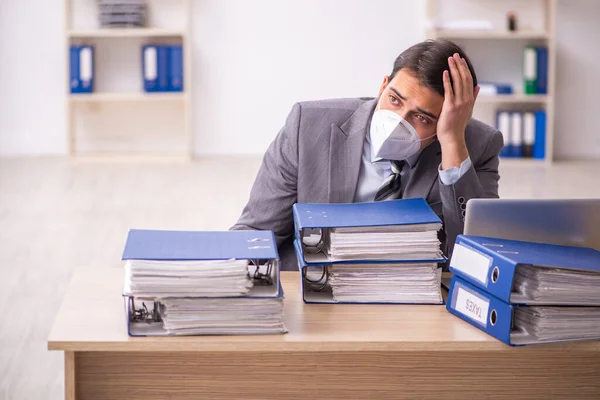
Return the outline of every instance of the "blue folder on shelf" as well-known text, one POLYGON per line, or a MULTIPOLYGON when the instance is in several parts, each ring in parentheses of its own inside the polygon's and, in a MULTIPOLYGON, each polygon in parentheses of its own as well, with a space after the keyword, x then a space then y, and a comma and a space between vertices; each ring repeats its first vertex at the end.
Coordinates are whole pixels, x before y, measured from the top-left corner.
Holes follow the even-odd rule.
POLYGON ((505 302, 456 276, 452 276, 446 307, 447 311, 508 345, 515 346, 566 341, 591 340, 600 339, 600 324, 598 319, 600 308, 596 307, 549 307, 530 305, 518 305, 505 302), (562 313, 566 314, 571 326, 583 326, 580 333, 571 333, 561 337, 560 332, 554 330, 552 323, 559 327, 565 325, 564 318, 561 323, 559 318, 562 313), (539 321, 544 319, 545 328, 540 329, 539 321), (586 322, 586 317, 590 317, 591 323, 586 322))
POLYGON ((94 60, 94 47, 89 45, 71 45, 70 48, 69 58, 70 78, 70 93, 92 93, 94 90, 94 77, 95 73, 94 60))
POLYGON ((464 235, 459 235, 456 240, 449 267, 453 274, 503 301, 518 304, 570 305, 600 305, 600 252, 590 248, 546 244, 464 235), (549 279, 552 284, 543 284, 542 279, 549 279), (518 280, 524 284, 517 287, 518 280))
POLYGON ((159 92, 158 79, 158 57, 157 46, 153 45, 147 45, 142 47, 142 65, 143 87, 145 92, 159 92))
MULTIPOLYGON (((314 235, 317 231, 324 243, 329 230, 339 228, 371 228, 397 226, 412 227, 419 225, 424 229, 437 230, 441 228, 441 221, 425 200, 421 198, 349 204, 293 204, 293 214, 296 233, 296 239, 302 243, 306 243, 306 237, 314 235)), ((302 251, 302 261, 308 265, 319 265, 333 263, 375 263, 401 261, 426 262, 445 262, 444 256, 431 259, 422 259, 386 260, 376 259, 353 261, 332 260, 323 250, 316 252, 302 251)))
POLYGON ((170 65, 169 72, 169 77, 170 81, 169 90, 173 92, 182 92, 184 83, 183 62, 183 47, 180 45, 171 45, 170 48, 170 52, 169 61, 170 65))
POLYGON ((149 92, 168 92, 170 88, 170 60, 171 46, 165 45, 147 45, 142 47, 142 67, 144 91, 149 92))

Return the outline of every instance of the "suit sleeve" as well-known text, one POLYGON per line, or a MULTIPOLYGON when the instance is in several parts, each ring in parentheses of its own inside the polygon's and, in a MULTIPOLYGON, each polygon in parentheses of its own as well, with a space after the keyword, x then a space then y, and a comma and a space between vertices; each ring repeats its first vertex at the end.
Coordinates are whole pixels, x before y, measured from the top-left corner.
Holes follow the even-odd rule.
POLYGON ((466 203, 473 198, 498 198, 499 175, 498 171, 499 161, 499 153, 504 144, 501 133, 496 131, 489 139, 482 156, 477 162, 473 161, 473 165, 453 185, 444 185, 440 180, 439 184, 442 203, 442 208, 444 223, 445 242, 444 247, 445 253, 450 256, 453 249, 456 236, 463 233, 464 227, 466 203))
POLYGON ((293 219, 292 206, 297 200, 298 156, 298 139, 301 116, 301 108, 300 104, 295 104, 287 118, 284 126, 269 147, 263 158, 262 164, 251 190, 249 199, 238 221, 231 229, 236 230, 272 230, 275 235, 278 247, 293 233, 293 219))

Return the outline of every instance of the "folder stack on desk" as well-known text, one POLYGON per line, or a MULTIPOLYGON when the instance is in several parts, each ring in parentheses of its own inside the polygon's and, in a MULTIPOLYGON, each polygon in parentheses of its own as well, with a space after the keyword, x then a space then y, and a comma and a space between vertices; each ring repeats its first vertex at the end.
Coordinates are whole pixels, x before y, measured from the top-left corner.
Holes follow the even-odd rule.
POLYGON ((130 230, 123 257, 126 261, 124 291, 130 336, 165 335, 252 334, 285 333, 286 329, 283 322, 283 296, 279 278, 278 254, 272 231, 193 232, 130 230))
POLYGON ((295 245, 302 280, 303 298, 306 303, 404 303, 439 304, 443 302, 441 291, 441 270, 438 263, 445 262, 437 235, 442 223, 423 198, 380 202, 351 204, 294 204, 294 215, 296 235, 295 245))
POLYGON ((600 252, 590 248, 563 246, 462 235, 458 235, 450 263, 453 275, 449 290, 447 310, 489 334, 510 345, 522 345, 563 341, 571 341, 591 339, 600 339, 600 252))

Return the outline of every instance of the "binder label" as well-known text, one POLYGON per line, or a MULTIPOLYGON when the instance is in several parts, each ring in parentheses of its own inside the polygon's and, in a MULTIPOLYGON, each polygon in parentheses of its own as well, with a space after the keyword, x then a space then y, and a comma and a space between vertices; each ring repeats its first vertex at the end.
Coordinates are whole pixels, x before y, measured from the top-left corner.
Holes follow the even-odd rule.
POLYGON ((524 52, 524 78, 528 80, 535 80, 537 73, 537 54, 535 48, 526 48, 524 52))
POLYGON ((147 47, 144 52, 144 72, 146 80, 155 80, 157 77, 157 51, 155 47, 147 47))
POLYGON ((80 77, 83 83, 88 83, 92 78, 92 51, 90 47, 85 47, 80 50, 80 77))
POLYGON ((489 302, 458 286, 458 293, 456 299, 455 309, 464 315, 482 324, 487 327, 487 317, 489 306, 489 302))
POLYGON ((454 248, 450 263, 450 267, 482 283, 487 286, 489 271, 492 261, 491 257, 477 251, 461 243, 457 243, 454 248))

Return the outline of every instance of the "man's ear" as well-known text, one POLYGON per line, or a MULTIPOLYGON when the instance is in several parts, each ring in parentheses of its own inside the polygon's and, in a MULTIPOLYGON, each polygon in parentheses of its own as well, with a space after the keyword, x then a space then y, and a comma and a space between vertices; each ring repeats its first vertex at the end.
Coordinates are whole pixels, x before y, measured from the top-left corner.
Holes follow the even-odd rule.
POLYGON ((386 87, 388 86, 389 82, 389 76, 385 76, 379 90, 378 97, 377 95, 378 99, 382 94, 386 87))

